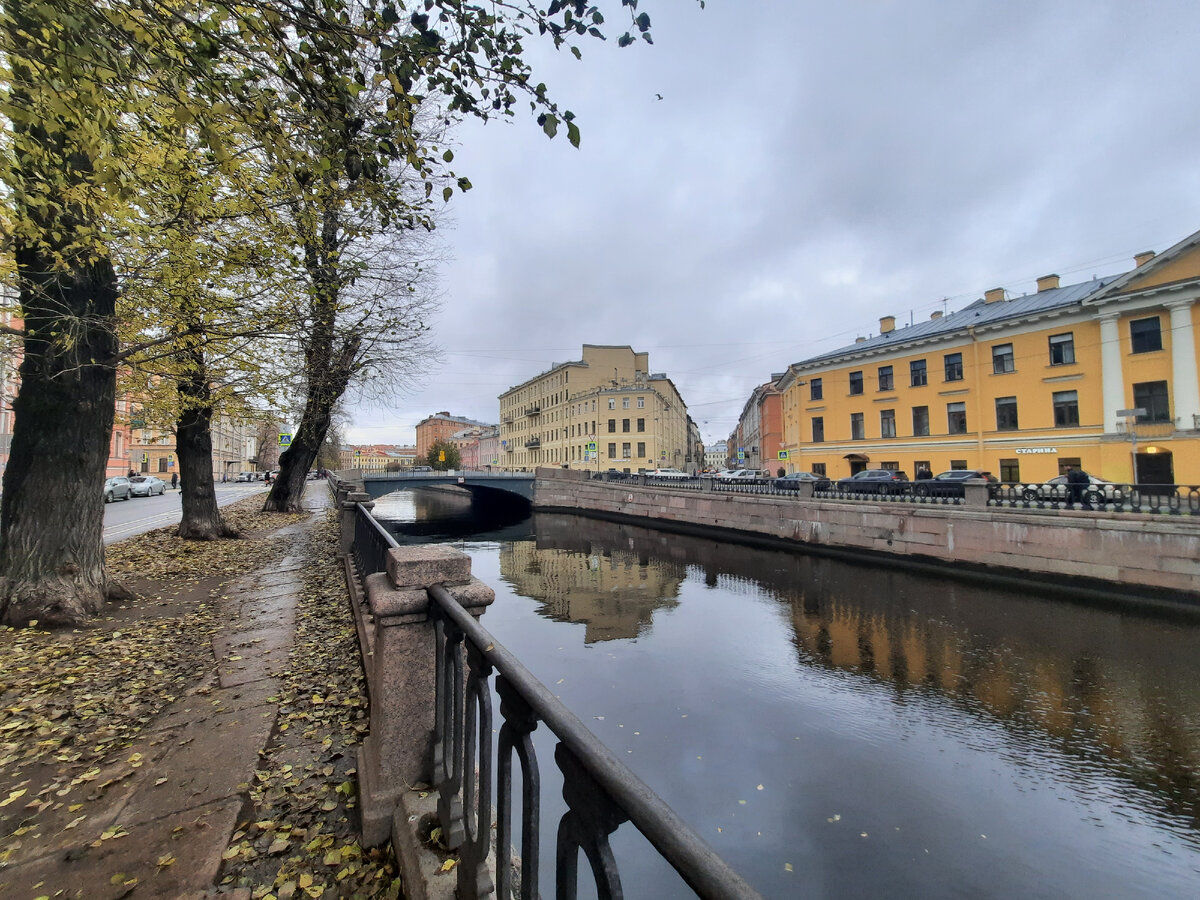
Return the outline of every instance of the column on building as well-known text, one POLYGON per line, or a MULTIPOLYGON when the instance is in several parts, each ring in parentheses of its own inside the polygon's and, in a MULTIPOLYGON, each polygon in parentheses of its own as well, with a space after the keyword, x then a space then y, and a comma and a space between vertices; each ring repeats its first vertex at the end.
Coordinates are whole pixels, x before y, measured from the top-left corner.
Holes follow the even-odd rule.
POLYGON ((1169 311, 1170 321, 1172 356, 1172 391, 1174 411, 1178 429, 1200 429, 1200 376, 1197 369, 1196 345, 1192 314, 1195 299, 1190 299, 1166 304, 1169 311))
POLYGON ((1120 339, 1118 324, 1119 317, 1116 313, 1100 316, 1102 389, 1104 433, 1114 433, 1118 432, 1116 411, 1125 407, 1125 398, 1120 339))

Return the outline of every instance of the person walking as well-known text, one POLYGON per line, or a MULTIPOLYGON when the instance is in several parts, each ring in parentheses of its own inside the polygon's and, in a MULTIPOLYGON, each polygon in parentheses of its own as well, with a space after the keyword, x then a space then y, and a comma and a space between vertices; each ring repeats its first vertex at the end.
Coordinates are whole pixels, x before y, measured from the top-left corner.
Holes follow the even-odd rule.
POLYGON ((177 489, 178 481, 178 475, 176 472, 172 472, 171 479, 171 489, 173 490, 177 489))

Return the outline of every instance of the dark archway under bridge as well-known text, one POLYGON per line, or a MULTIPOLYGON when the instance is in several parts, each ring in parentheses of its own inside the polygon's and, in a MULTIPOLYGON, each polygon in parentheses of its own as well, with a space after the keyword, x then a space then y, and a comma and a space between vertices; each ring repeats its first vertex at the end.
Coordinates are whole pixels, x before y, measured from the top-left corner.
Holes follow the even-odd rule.
POLYGON ((364 474, 362 480, 365 492, 375 499, 397 491, 417 488, 449 485, 465 489, 481 500, 500 501, 521 498, 527 505, 533 501, 534 473, 518 473, 475 471, 443 472, 432 471, 417 473, 398 473, 364 474))

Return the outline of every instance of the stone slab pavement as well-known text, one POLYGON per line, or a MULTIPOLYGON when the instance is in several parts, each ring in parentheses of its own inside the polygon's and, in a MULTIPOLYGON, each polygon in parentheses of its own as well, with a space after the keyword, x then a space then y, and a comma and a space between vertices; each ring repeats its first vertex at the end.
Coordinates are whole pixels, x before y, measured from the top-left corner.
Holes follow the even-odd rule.
POLYGON ((332 501, 324 491, 309 491, 303 503, 314 515, 274 534, 287 537, 282 554, 222 588, 219 630, 212 636, 212 665, 192 690, 162 712, 120 762, 95 777, 103 795, 89 805, 86 819, 72 824, 73 814, 60 809, 61 822, 41 822, 44 839, 15 854, 0 874, 0 898, 74 897, 102 900, 121 898, 201 898, 209 896, 260 758, 275 726, 280 673, 289 662, 302 583, 300 539, 332 501))

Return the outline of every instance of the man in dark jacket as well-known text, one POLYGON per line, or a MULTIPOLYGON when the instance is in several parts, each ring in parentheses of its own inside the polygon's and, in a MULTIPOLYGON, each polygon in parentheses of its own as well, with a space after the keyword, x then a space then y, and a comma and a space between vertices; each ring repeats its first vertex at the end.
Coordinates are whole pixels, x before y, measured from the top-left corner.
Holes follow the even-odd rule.
POLYGON ((1068 506, 1078 503, 1085 509, 1089 510, 1093 509, 1087 494, 1087 490, 1091 483, 1090 476, 1083 470, 1077 467, 1073 467, 1068 470, 1067 476, 1068 490, 1068 506))

